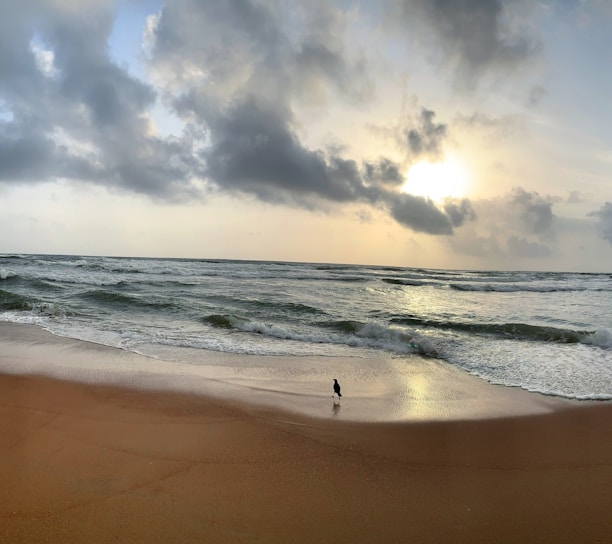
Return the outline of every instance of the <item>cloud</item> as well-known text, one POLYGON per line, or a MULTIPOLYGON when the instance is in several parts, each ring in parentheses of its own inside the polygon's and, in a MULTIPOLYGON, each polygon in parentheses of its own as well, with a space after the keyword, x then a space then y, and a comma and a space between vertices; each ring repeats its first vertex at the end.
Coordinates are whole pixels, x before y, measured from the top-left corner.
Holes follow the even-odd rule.
POLYGON ((152 134, 147 112, 156 101, 156 91, 152 86, 133 77, 109 57, 107 42, 114 22, 111 2, 87 2, 74 4, 57 1, 40 3, 24 1, 16 10, 2 16, 7 4, 0 6, 0 96, 11 115, 0 119, 0 179, 5 183, 66 178, 97 183, 166 199, 176 199, 182 195, 198 193, 189 175, 194 158, 187 138, 183 141, 159 139, 152 134))
POLYGON ((395 162, 387 158, 383 157, 376 162, 364 162, 364 176, 367 181, 371 183, 378 183, 387 184, 391 186, 399 186, 406 182, 405 177, 400 170, 400 166, 395 162))
POLYGON ((454 125, 458 126, 465 135, 466 129, 481 132, 484 145, 489 147, 495 144, 517 138, 525 129, 525 119, 518 115, 506 115, 502 117, 495 117, 479 112, 475 112, 470 115, 460 114, 455 118, 454 125))
POLYGON ((444 204, 444 209, 453 227, 461 227, 465 222, 476 220, 476 214, 469 199, 454 200, 456 199, 448 199, 444 204))
POLYGON ((370 96, 372 82, 368 79, 366 59, 356 51, 345 46, 345 39, 348 15, 328 2, 322 1, 285 5, 274 2, 258 2, 250 0, 217 3, 192 0, 178 0, 168 3, 147 31, 151 65, 161 79, 172 88, 182 90, 204 85, 207 96, 224 105, 235 96, 246 92, 269 97, 271 101, 287 107, 297 102, 324 101, 335 92, 347 100, 363 101, 370 96))
MULTIPOLYGON (((301 141, 295 114, 296 107, 312 102, 324 103, 331 94, 338 93, 349 101, 366 99, 369 86, 363 59, 347 52, 343 40, 347 22, 345 14, 326 2, 302 4, 290 8, 268 2, 240 2, 212 3, 181 0, 167 4, 159 15, 149 22, 146 33, 151 67, 165 86, 166 98, 181 119, 200 128, 205 135, 198 156, 202 162, 196 173, 217 189, 251 194, 264 201, 313 207, 323 200, 335 202, 376 201, 378 193, 368 189, 360 166, 354 161, 343 157, 339 151, 307 148, 301 141)), ((366 175, 370 183, 392 182, 398 168, 389 160, 383 158, 369 165, 366 175)))
MULTIPOLYGON (((458 231, 450 242, 452 248, 459 253, 473 257, 491 259, 499 266, 512 266, 517 264, 516 259, 527 261, 554 256, 557 250, 555 242, 559 236, 558 231, 562 226, 552 208, 558 200, 551 197, 545 197, 518 187, 505 195, 492 199, 471 201, 462 214, 468 219, 474 214, 478 217, 478 222, 472 222, 470 226, 458 231)), ((450 218, 454 211, 446 209, 450 218)))
POLYGON ((472 85, 484 74, 491 71, 508 71, 516 68, 532 57, 540 49, 537 40, 528 34, 524 18, 520 17, 520 10, 524 9, 524 3, 514 0, 396 0, 393 4, 392 16, 393 26, 400 24, 438 47, 443 62, 451 65, 454 70, 457 81, 464 85, 472 85), (430 35, 432 29, 435 39, 430 35))
POLYGON ((516 188, 512 193, 510 200, 511 205, 515 208, 518 213, 520 219, 520 223, 528 234, 547 235, 551 235, 554 219, 554 215, 552 211, 552 202, 550 198, 546 199, 542 197, 536 192, 528 192, 521 188, 516 188))
POLYGON ((436 159, 441 155, 442 148, 442 144, 447 134, 447 128, 445 124, 434 122, 435 112, 422 108, 419 118, 415 127, 404 129, 405 144, 409 152, 409 156, 412 161, 424 157, 436 159))
POLYGON ((435 234, 450 234, 465 221, 475 217, 468 201, 450 202, 442 210, 431 200, 401 193, 387 187, 395 188, 403 181, 398 164, 384 157, 377 162, 358 163, 330 152, 312 151, 303 146, 291 126, 291 114, 269 104, 261 104, 253 97, 249 97, 218 115, 207 114, 207 122, 210 132, 210 144, 202 152, 205 173, 209 180, 221 189, 252 194, 265 201, 315 207, 320 200, 336 202, 362 202, 388 209, 394 219, 404 226, 420 232, 435 234))
MULTIPOLYGON (((366 104, 372 95, 374 85, 367 60, 360 50, 346 45, 353 14, 323 0, 295 5, 271 1, 201 2, 194 0, 173 0, 147 19, 142 36, 152 80, 143 82, 109 56, 109 44, 115 17, 113 1, 73 3, 62 0, 25 0, 14 6, 0 3, 0 105, 0 183, 25 183, 65 178, 174 202, 201 198, 210 190, 247 194, 266 202, 311 208, 327 208, 331 204, 356 203, 384 210, 403 226, 421 232, 448 235, 475 216, 468 201, 440 206, 430 200, 399 193, 406 164, 386 156, 355 160, 344 147, 322 149, 306 144, 298 113, 312 110, 324 117, 326 105, 335 97, 348 104, 366 104), (161 101, 181 119, 185 130, 179 138, 157 135, 149 113, 161 101)), ((447 125, 436 121, 433 110, 423 108, 400 133, 405 162, 441 156, 447 125)))
POLYGON ((598 226, 601 237, 611 244, 612 244, 612 202, 605 202, 600 209, 587 214, 591 217, 594 217, 598 219, 598 226))
POLYGON ((540 85, 535 85, 529 90, 527 102, 529 106, 536 106, 540 104, 545 97, 549 94, 547 89, 540 85))
POLYGON ((512 235, 507 241, 507 246, 509 254, 519 258, 536 259, 548 257, 550 256, 552 252, 549 246, 545 244, 530 241, 524 238, 520 238, 512 235))
POLYGON ((53 167, 53 160, 55 156, 55 146, 52 141, 41 136, 31 135, 20 136, 11 131, 1 131, 0 136, 0 180, 24 180, 36 179, 48 175, 48 170, 53 167))
POLYGON ((456 228, 476 219, 476 215, 469 200, 465 199, 460 201, 448 199, 442 208, 438 207, 431 199, 403 193, 399 195, 390 196, 385 200, 393 218, 399 223, 417 232, 439 235, 448 235, 453 234, 456 228))
POLYGON ((454 252, 459 254, 486 260, 503 258, 504 254, 504 250, 500 247, 499 242, 496 236, 489 233, 480 234, 473 228, 467 228, 462 231, 460 235, 449 238, 449 243, 454 252))
POLYGON ((578 204, 587 201, 592 195, 588 193, 584 193, 583 191, 579 190, 572 190, 568 192, 567 197, 565 201, 570 204, 578 204))
MULTIPOLYGON (((150 63, 173 90, 171 102, 180 118, 203 128, 207 143, 199 153, 203 166, 199 174, 219 190, 251 194, 264 201, 314 208, 329 202, 343 203, 348 202, 365 203, 385 209, 401 224, 414 230, 436 234, 450 234, 469 216, 466 206, 441 209, 431 200, 399 194, 398 187, 405 182, 402 165, 387 157, 359 162, 345 157, 342 145, 322 150, 306 146, 300 136, 296 108, 313 99, 320 101, 332 93, 338 93, 350 101, 366 100, 369 83, 365 63, 342 43, 347 17, 324 2, 301 4, 291 19, 294 25, 289 29, 280 24, 283 10, 271 10, 266 3, 243 2, 239 11, 230 3, 214 9, 209 3, 185 1, 169 3, 156 20, 150 63)), ((440 156, 447 126, 435 122, 435 112, 423 108, 411 126, 402 131, 401 144, 409 159, 440 156)))
POLYGON ((249 97, 221 114, 207 117, 211 143, 203 153, 206 175, 216 184, 225 189, 234 189, 253 194, 266 201, 282 201, 299 200, 300 196, 316 196, 339 202, 355 200, 365 190, 356 163, 337 156, 326 157, 322 152, 309 150, 303 147, 290 126, 291 115, 284 110, 260 103, 253 97, 249 97))
POLYGON ((385 140, 393 144, 401 156, 403 165, 406 170, 411 165, 421 160, 435 162, 443 159, 445 146, 448 139, 448 124, 436 121, 436 112, 431 109, 421 106, 417 97, 413 97, 410 111, 401 116, 399 121, 387 126, 371 123, 367 125, 369 132, 378 139, 385 140))
POLYGON ((431 234, 437 234, 448 235, 453 233, 453 225, 451 219, 443 211, 436 207, 431 200, 407 194, 400 194, 390 202, 390 209, 392 217, 399 223, 412 229, 417 232, 423 232, 431 234))

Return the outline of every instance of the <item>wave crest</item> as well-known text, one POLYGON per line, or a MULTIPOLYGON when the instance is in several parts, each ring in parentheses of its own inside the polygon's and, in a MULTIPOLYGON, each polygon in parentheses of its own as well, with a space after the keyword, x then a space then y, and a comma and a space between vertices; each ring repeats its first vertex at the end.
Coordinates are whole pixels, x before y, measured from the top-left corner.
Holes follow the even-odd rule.
POLYGON ((12 271, 3 269, 0 269, 0 280, 6 280, 8 279, 17 277, 18 275, 12 271))
POLYGON ((396 353, 415 353, 432 357, 439 357, 439 353, 435 346, 425 338, 379 323, 372 322, 364 323, 347 320, 316 323, 317 329, 310 332, 294 330, 283 325, 266 323, 251 320, 229 314, 213 314, 202 318, 201 321, 213 327, 264 335, 272 338, 320 344, 342 344, 354 347, 383 349, 396 353))
POLYGON ((31 302, 27 298, 17 294, 8 291, 0 290, 0 311, 27 311, 32 310, 33 307, 31 302))
POLYGON ((461 331, 474 334, 489 335, 505 338, 561 343, 593 343, 588 339, 597 331, 584 331, 546 326, 533 325, 522 323, 472 323, 445 321, 425 320, 408 316, 391 318, 391 322, 403 325, 461 331))
POLYGON ((599 328, 599 329, 585 336, 582 343, 593 345, 606 349, 612 349, 612 329, 606 328, 599 328))
POLYGON ((124 294, 111 291, 99 290, 93 290, 81 294, 80 297, 87 300, 92 300, 96 302, 110 306, 133 306, 150 308, 165 309, 173 308, 174 304, 170 302, 164 302, 147 300, 124 294))
POLYGON ((507 283, 452 283, 447 286, 453 290, 468 292, 488 292, 511 293, 525 292, 538 293, 572 292, 579 291, 608 291, 612 289, 602 287, 598 288, 589 288, 569 285, 565 286, 557 285, 530 285, 507 283))

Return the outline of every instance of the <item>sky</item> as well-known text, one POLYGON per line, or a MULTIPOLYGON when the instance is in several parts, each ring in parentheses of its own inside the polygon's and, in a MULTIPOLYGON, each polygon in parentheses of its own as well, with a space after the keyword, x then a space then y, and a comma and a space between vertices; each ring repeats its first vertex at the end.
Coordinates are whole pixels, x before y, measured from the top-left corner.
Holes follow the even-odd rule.
POLYGON ((612 3, 605 0, 385 0, 377 1, 323 0, 0 0, 0 253, 26 253, 275 260, 461 269, 612 272, 612 3))

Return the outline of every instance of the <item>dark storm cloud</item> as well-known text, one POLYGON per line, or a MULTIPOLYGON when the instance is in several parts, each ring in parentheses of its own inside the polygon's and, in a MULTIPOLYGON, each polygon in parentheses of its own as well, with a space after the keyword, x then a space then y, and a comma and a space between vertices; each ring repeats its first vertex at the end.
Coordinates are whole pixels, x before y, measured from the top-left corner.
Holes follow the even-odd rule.
POLYGON ((369 96, 372 84, 368 78, 366 62, 357 51, 348 51, 344 43, 346 15, 327 1, 287 4, 250 0, 238 0, 231 2, 203 2, 195 0, 176 0, 165 5, 155 29, 152 51, 152 64, 163 72, 174 84, 190 86, 196 83, 212 83, 217 89, 206 89, 207 94, 224 93, 215 95, 219 101, 245 91, 270 97, 285 106, 296 100, 306 101, 318 100, 333 92, 339 93, 346 99, 362 100, 369 96))
POLYGON ((406 181, 405 176, 401 173, 399 164, 387 158, 382 157, 377 163, 367 162, 364 163, 364 177, 368 182, 388 184, 392 186, 400 186, 406 181))
POLYGON ((207 176, 223 188, 236 188, 254 194, 266 200, 278 200, 299 199, 301 195, 313 195, 336 201, 353 201, 361 187, 360 175, 354 162, 331 156, 328 161, 323 153, 309 150, 303 147, 288 125, 286 119, 275 110, 264 109, 252 100, 247 100, 211 123, 211 145, 205 153, 207 176))
MULTIPOLYGON (((53 161, 56 155, 55 144, 50 140, 42 136, 30 135, 15 137, 13 130, 0 131, 0 180, 25 180, 36 179, 47 176, 49 168, 53 167, 53 161)), ((9 123, 5 127, 16 128, 9 123)))
POLYGON ((541 235, 552 232, 551 231, 555 217, 552 210, 552 203, 550 199, 545 199, 535 192, 528 192, 521 188, 516 188, 511 195, 511 204, 518 210, 520 219, 524 228, 526 229, 528 233, 541 235))
POLYGON ((602 238, 612 244, 612 202, 605 202, 600 209, 590 213, 589 216, 594 217, 598 219, 598 226, 600 230, 602 238))
POLYGON ((397 186, 402 180, 397 163, 384 158, 377 163, 366 162, 361 165, 336 155, 310 151, 302 146, 287 120, 289 116, 270 107, 258 103, 251 97, 221 115, 209 117, 211 144, 204 152, 207 175, 221 188, 253 194, 262 200, 310 206, 318 199, 339 202, 363 202, 389 209, 393 218, 401 224, 416 231, 434 234, 452 234, 453 229, 475 217, 468 201, 448 203, 442 210, 431 200, 384 189, 384 185, 397 186))
POLYGON ((155 99, 155 92, 151 87, 129 76, 126 71, 109 60, 107 42, 112 28, 113 19, 111 10, 93 10, 86 19, 65 14, 47 20, 40 30, 42 39, 52 47, 55 67, 59 71, 56 83, 58 91, 67 102, 84 106, 87 110, 90 123, 101 130, 123 124, 130 126, 147 107, 151 106, 155 99))
POLYGON ((391 215, 399 223, 409 227, 414 231, 435 234, 450 235, 453 231, 453 226, 450 218, 445 213, 435 206, 432 201, 424 198, 407 194, 402 194, 395 197, 390 204, 391 215))
POLYGON ((434 122, 436 113, 423 107, 415 127, 405 129, 404 133, 405 141, 411 159, 414 160, 424 156, 435 159, 440 155, 442 148, 442 144, 447 134, 447 128, 445 124, 434 122))
POLYGON ((167 70, 165 75, 176 83, 190 84, 196 76, 220 84, 251 70, 256 60, 262 66, 282 56, 282 35, 279 31, 281 21, 276 21, 274 12, 264 3, 241 0, 226 2, 203 2, 196 0, 177 0, 165 4, 154 30, 151 54, 154 66, 167 70))
POLYGON ((252 96, 223 112, 212 113, 205 106, 199 111, 208 111, 207 122, 210 133, 210 144, 202 153, 206 176, 220 188, 252 194, 265 201, 287 203, 309 207, 316 206, 316 200, 340 202, 362 202, 387 209, 398 223, 419 232, 434 234, 452 234, 455 227, 459 227, 466 221, 476 219, 469 201, 448 202, 442 210, 431 200, 386 189, 385 186, 395 187, 404 182, 399 165, 387 158, 381 158, 377 163, 367 162, 360 164, 335 154, 309 150, 303 146, 291 126, 290 114, 264 102, 260 103, 252 96))
POLYGON ((36 98, 40 91, 43 81, 43 76, 38 70, 34 56, 29 46, 32 35, 28 25, 34 16, 35 11, 31 3, 25 2, 0 2, 0 98, 4 99, 8 108, 16 114, 29 109, 28 103, 36 98))
MULTIPOLYGON (((333 91, 351 100, 360 100, 367 96, 369 84, 364 63, 347 51, 343 43, 343 16, 326 2, 301 4, 292 18, 291 35, 283 33, 279 10, 271 10, 265 2, 249 2, 214 4, 187 0, 167 5, 158 21, 152 53, 152 64, 179 89, 172 103, 179 117, 205 128, 207 144, 200 154, 203 166, 201 174, 220 190, 249 193, 262 200, 311 207, 328 201, 364 203, 384 208, 403 226, 434 234, 449 234, 469 216, 466 205, 441 209, 431 200, 398 194, 397 189, 405 181, 401 165, 385 157, 361 163, 345 158, 340 148, 325 151, 307 148, 299 137, 293 111, 297 102, 325 97, 333 91), (197 69, 206 65, 206 75, 197 69), (231 50, 222 46, 230 41, 231 50)), ((435 122, 434 111, 423 109, 414 125, 403 132, 403 145, 411 159, 438 156, 446 133, 446 125, 435 122)))
POLYGON ((454 228, 455 227, 459 227, 469 221, 473 221, 476 219, 476 215, 469 200, 465 199, 458 200, 448 199, 444 205, 444 210, 454 228))
POLYGON ((0 100, 3 104, 4 115, 0 119, 0 181, 12 181, 37 180, 48 176, 49 168, 53 169, 57 149, 55 144, 46 132, 50 127, 42 110, 46 98, 45 79, 37 66, 35 57, 30 48, 31 33, 26 25, 34 15, 34 9, 26 2, 12 4, 8 2, 0 2, 0 100))
POLYGON ((114 22, 110 2, 86 2, 80 3, 24 1, 6 8, 8 3, 0 4, 0 98, 9 114, 0 119, 0 180, 6 182, 40 181, 67 178, 113 186, 162 198, 174 199, 194 192, 188 173, 194 159, 187 143, 160 139, 151 135, 146 112, 154 103, 157 95, 152 87, 134 78, 109 58, 108 39, 114 22), (35 48, 43 48, 53 60, 53 73, 44 73, 37 60, 35 48))
MULTIPOLYGON (((298 4, 248 0, 213 2, 175 0, 166 4, 149 29, 149 62, 157 87, 133 76, 110 57, 109 43, 114 21, 114 2, 87 0, 80 2, 26 0, 16 3, 0 2, 0 183, 21 183, 66 178, 129 191, 172 202, 202 197, 202 187, 253 195, 261 200, 311 208, 336 203, 366 204, 386 211, 401 224, 420 232, 448 234, 474 216, 467 201, 439 206, 430 200, 398 193, 405 166, 385 156, 361 162, 347 157, 343 148, 322 150, 306 146, 300 136, 300 126, 295 114, 298 107, 324 108, 333 96, 353 104, 367 100, 374 87, 362 54, 346 46, 347 14, 326 0, 298 4), (161 98, 186 123, 182 137, 160 137, 153 132, 148 113, 161 98)), ((403 145, 410 159, 439 156, 447 127, 435 121, 434 111, 423 109, 413 125, 402 132, 403 145)))
POLYGON ((539 48, 535 39, 526 34, 523 28, 513 24, 509 15, 511 8, 521 8, 523 3, 514 0, 395 0, 392 25, 403 24, 429 39, 429 32, 433 29, 435 33, 435 42, 441 51, 444 61, 450 63, 455 69, 458 80, 466 84, 471 84, 481 75, 491 69, 509 70, 515 68, 533 55, 539 48))

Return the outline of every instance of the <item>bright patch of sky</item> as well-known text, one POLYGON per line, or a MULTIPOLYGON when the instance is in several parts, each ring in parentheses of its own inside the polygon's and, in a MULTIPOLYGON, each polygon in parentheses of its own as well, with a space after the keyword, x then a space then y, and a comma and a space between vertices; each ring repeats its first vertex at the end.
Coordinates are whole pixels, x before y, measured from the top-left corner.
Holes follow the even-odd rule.
MULTIPOLYGON (((146 38, 149 22, 157 17, 163 8, 164 2, 160 0, 147 0, 131 2, 125 0, 118 3, 112 31, 108 42, 111 58, 133 76, 145 82, 149 82, 149 75, 146 63, 146 38)), ((162 97, 158 95, 154 105, 148 112, 157 134, 165 137, 182 135, 184 125, 162 102, 162 97)))

